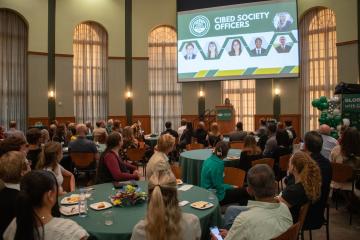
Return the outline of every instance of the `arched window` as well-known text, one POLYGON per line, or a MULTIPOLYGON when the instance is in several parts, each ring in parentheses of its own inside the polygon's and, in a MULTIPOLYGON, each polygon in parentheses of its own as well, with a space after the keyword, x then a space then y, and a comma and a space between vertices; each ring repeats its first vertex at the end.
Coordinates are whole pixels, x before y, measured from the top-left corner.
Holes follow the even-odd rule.
POLYGON ((0 125, 7 126, 9 121, 16 120, 19 128, 26 131, 27 119, 27 59, 28 37, 28 30, 27 25, 21 17, 13 11, 6 9, 0 9, 0 125))
POLYGON ((336 20, 334 12, 330 9, 318 7, 311 10, 305 14, 300 23, 301 53, 301 67, 302 71, 301 78, 301 99, 302 123, 302 128, 304 132, 318 128, 318 118, 320 114, 319 111, 311 106, 312 100, 321 96, 325 96, 330 97, 333 93, 335 86, 338 82, 337 75, 337 60, 336 37, 336 20))
POLYGON ((233 80, 231 81, 222 81, 222 93, 223 103, 226 98, 229 98, 230 102, 234 107, 235 111, 235 116, 236 122, 241 121, 243 125, 245 131, 254 131, 254 118, 256 105, 255 90, 256 90, 255 85, 255 80, 233 80))
POLYGON ((74 108, 76 121, 81 123, 87 121, 95 122, 100 119, 106 119, 108 114, 108 94, 107 71, 107 33, 105 29, 97 23, 91 22, 86 22, 77 25, 74 32, 73 45, 74 58, 73 61, 73 75, 74 97, 74 108))
POLYGON ((153 132, 161 132, 164 128, 164 123, 167 121, 171 121, 175 130, 179 125, 182 111, 181 92, 181 84, 177 83, 177 39, 176 32, 173 28, 166 26, 160 26, 151 31, 148 42, 149 46, 148 52, 149 54, 149 85, 150 103, 151 127, 153 132))

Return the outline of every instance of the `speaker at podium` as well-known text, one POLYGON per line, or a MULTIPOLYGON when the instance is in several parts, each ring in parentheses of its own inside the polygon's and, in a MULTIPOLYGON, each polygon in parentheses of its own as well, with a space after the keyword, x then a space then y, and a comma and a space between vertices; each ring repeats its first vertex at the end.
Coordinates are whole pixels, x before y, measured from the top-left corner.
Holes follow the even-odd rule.
POLYGON ((215 106, 216 114, 216 121, 218 124, 222 133, 222 134, 226 135, 233 131, 235 127, 235 113, 233 105, 230 104, 229 101, 225 101, 225 104, 215 106))

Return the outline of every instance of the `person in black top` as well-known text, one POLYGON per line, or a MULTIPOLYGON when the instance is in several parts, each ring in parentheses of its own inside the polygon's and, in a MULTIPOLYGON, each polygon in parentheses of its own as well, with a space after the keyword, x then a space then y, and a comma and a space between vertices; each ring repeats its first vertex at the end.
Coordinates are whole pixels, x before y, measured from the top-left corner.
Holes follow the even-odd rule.
POLYGON ((4 239, 2 238, 3 234, 7 227, 15 216, 15 201, 19 192, 20 188, 19 184, 21 179, 25 174, 31 170, 29 162, 26 160, 25 156, 22 152, 18 151, 9 151, 3 155, 0 159, 0 177, 4 182, 5 187, 0 192, 0 240, 4 239))
POLYGON ((220 132, 219 125, 215 122, 213 122, 210 127, 210 132, 209 132, 207 137, 208 143, 209 146, 213 148, 214 147, 215 147, 217 143, 223 140, 223 137, 221 133, 220 132))
POLYGON ((179 144, 180 148, 182 149, 186 148, 186 145, 191 144, 193 135, 194 135, 193 130, 193 126, 191 122, 187 122, 186 125, 186 127, 184 131, 181 136, 179 144))
POLYGON ((257 145, 262 149, 260 150, 264 151, 266 143, 268 139, 267 130, 266 128, 259 128, 257 135, 259 138, 258 143, 257 141, 257 145))
POLYGON ((202 122, 199 122, 197 129, 196 129, 194 134, 194 138, 196 138, 197 143, 203 144, 206 147, 208 143, 207 143, 206 139, 207 135, 207 131, 205 129, 205 123, 201 121, 202 122))
POLYGON ((247 132, 243 131, 243 123, 239 121, 240 122, 237 122, 236 126, 236 130, 230 133, 229 136, 229 140, 230 142, 237 141, 244 141, 245 137, 247 136, 247 132))
POLYGON ((323 145, 322 136, 318 132, 314 131, 310 131, 305 134, 305 139, 304 145, 305 151, 309 153, 312 158, 316 162, 320 169, 321 175, 321 194, 320 199, 311 205, 308 212, 304 225, 305 229, 309 227, 313 229, 319 228, 323 225, 324 221, 324 213, 330 190, 330 186, 332 177, 332 170, 330 161, 320 154, 323 145))
POLYGON ((179 136, 177 132, 178 131, 176 131, 171 128, 172 124, 170 121, 167 121, 165 124, 166 130, 160 134, 163 135, 169 133, 171 135, 177 140, 179 136))
POLYGON ((26 133, 26 138, 29 145, 29 150, 27 154, 27 159, 31 161, 31 168, 34 169, 35 169, 37 163, 39 158, 39 154, 41 153, 40 141, 41 135, 41 130, 37 128, 30 128, 26 133))
POLYGON ((313 202, 317 201, 320 197, 321 191, 321 175, 320 170, 318 166, 312 158, 306 153, 302 151, 297 152, 291 157, 289 165, 289 174, 292 174, 294 177, 294 183, 288 182, 287 186, 281 194, 279 195, 278 199, 283 202, 288 206, 293 217, 293 221, 295 224, 298 220, 300 207, 308 202, 313 202))
POLYGON ((67 134, 67 130, 65 124, 59 124, 56 129, 55 134, 52 139, 54 141, 61 143, 63 147, 66 147, 68 145, 67 134))

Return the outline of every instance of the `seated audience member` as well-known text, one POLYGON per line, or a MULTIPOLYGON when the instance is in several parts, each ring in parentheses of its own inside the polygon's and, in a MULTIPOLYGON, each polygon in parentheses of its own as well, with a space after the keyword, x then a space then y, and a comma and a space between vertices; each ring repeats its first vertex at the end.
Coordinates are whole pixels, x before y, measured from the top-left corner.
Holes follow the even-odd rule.
POLYGON ((53 124, 51 124, 49 128, 49 136, 51 141, 52 141, 54 136, 55 136, 56 128, 57 130, 57 125, 53 124))
POLYGON ((105 128, 105 124, 103 120, 99 121, 96 122, 96 127, 93 131, 93 138, 94 142, 98 142, 98 139, 101 134, 105 133, 107 136, 107 130, 105 128))
POLYGON ((97 160, 99 159, 99 155, 96 146, 94 142, 87 139, 86 138, 87 129, 85 125, 83 124, 77 124, 76 129, 77 139, 69 143, 69 153, 94 153, 94 159, 97 160))
POLYGON ((309 209, 304 223, 305 229, 309 226, 311 226, 314 228, 320 228, 323 224, 325 220, 324 215, 325 208, 327 203, 330 191, 330 187, 332 176, 332 170, 331 165, 329 160, 324 157, 321 153, 322 148, 323 144, 321 135, 315 131, 310 131, 305 134, 304 143, 304 148, 305 150, 317 164, 319 166, 321 175, 321 192, 320 199, 312 204, 309 209))
POLYGON ((10 138, 8 137, 14 136, 20 138, 25 139, 25 137, 24 133, 20 130, 17 129, 17 125, 16 121, 10 121, 9 125, 9 129, 5 132, 5 138, 10 138))
POLYGON ((145 219, 136 224, 133 230, 131 240, 150 240, 154 239, 159 240, 175 239, 184 240, 199 240, 201 236, 201 230, 199 218, 193 214, 181 212, 177 195, 177 187, 176 180, 171 171, 160 171, 155 173, 150 177, 148 185, 149 193, 148 210, 145 219))
POLYGON ((236 130, 234 131, 229 134, 229 140, 230 142, 237 141, 244 141, 245 137, 247 136, 247 132, 243 131, 243 123, 241 122, 237 122, 236 126, 236 130))
POLYGON ((91 121, 86 121, 85 124, 87 128, 87 134, 85 135, 89 136, 92 136, 93 132, 93 128, 94 129, 91 121))
POLYGON ((242 169, 247 172, 251 167, 251 162, 255 160, 263 158, 262 157, 262 152, 260 148, 258 147, 254 136, 250 135, 247 135, 244 140, 244 150, 243 148, 240 157, 240 159, 238 167, 242 169))
POLYGON ((115 131, 121 133, 122 133, 121 123, 120 120, 114 120, 112 124, 112 127, 111 132, 115 131))
POLYGON ((259 120, 259 128, 257 132, 260 132, 258 131, 262 129, 265 130, 266 135, 267 133, 268 128, 267 130, 267 124, 266 120, 262 118, 262 119, 259 120))
POLYGON ((330 159, 330 156, 331 152, 338 144, 337 140, 331 136, 330 137, 331 129, 328 125, 324 124, 321 124, 319 128, 319 133, 321 134, 323 141, 323 145, 321 153, 325 158, 330 159))
POLYGON ((288 155, 292 153, 292 149, 289 145, 289 136, 286 130, 284 129, 278 129, 276 132, 276 142, 277 144, 271 156, 275 161, 274 167, 275 175, 278 177, 280 173, 280 177, 282 178, 286 176, 286 172, 281 172, 279 165, 280 157, 286 155, 288 155))
POLYGON ((228 143, 221 141, 216 144, 213 154, 207 159, 204 162, 201 173, 201 187, 208 189, 215 189, 217 197, 221 205, 226 205, 232 203, 238 203, 243 201, 244 195, 244 189, 240 189, 235 186, 224 184, 224 163, 223 161, 227 156, 229 150, 228 143))
POLYGON ((114 121, 113 119, 108 119, 107 123, 106 128, 107 133, 110 134, 111 133, 113 129, 114 121))
POLYGON ((300 151, 295 153, 290 159, 288 172, 294 176, 294 183, 292 184, 288 180, 288 184, 281 194, 278 197, 279 200, 284 203, 288 206, 293 217, 294 224, 298 221, 299 213, 301 206, 309 202, 313 203, 320 198, 321 190, 321 175, 319 167, 315 161, 305 152, 300 151))
POLYGON ((133 131, 134 136, 138 141, 142 141, 143 142, 145 140, 142 129, 141 128, 141 122, 139 121, 135 123, 130 127, 134 130, 133 131))
POLYGON ((331 161, 334 162, 347 164, 356 169, 360 169, 360 135, 359 131, 355 128, 354 127, 350 127, 345 130, 345 131, 342 137, 340 145, 337 146, 332 149, 330 157, 331 161))
POLYGON ((24 138, 20 138, 15 136, 12 136, 0 142, 0 157, 7 152, 12 151, 19 151, 21 152, 26 156, 28 152, 28 145, 24 138))
POLYGON ((219 142, 223 140, 223 137, 220 132, 218 124, 215 122, 211 124, 210 128, 210 132, 209 132, 207 137, 208 145, 211 147, 215 147, 215 145, 219 142))
POLYGON ((97 174, 97 183, 103 183, 117 181, 135 180, 139 180, 139 174, 136 167, 122 160, 119 154, 119 152, 122 147, 122 143, 123 143, 122 139, 121 134, 117 132, 112 132, 107 138, 107 147, 101 156, 98 167, 97 174))
POLYGON ((175 138, 169 134, 165 134, 160 136, 157 142, 157 145, 156 150, 150 159, 146 167, 146 174, 147 172, 146 178, 149 179, 154 172, 161 170, 169 170, 170 166, 169 162, 168 155, 173 149, 175 145, 175 138))
POLYGON ((268 139, 267 132, 268 131, 263 128, 260 128, 257 133, 258 139, 257 145, 259 146, 262 151, 264 151, 266 143, 268 139))
POLYGON ((57 203, 58 194, 57 187, 57 182, 53 174, 47 171, 39 170, 38 170, 27 173, 22 179, 20 185, 20 190, 16 202, 16 218, 12 220, 12 221, 4 233, 4 240, 19 239, 27 239, 31 240, 36 239, 53 240, 68 239, 85 240, 89 235, 84 229, 71 219, 68 219, 53 217, 52 212, 54 209, 58 209, 57 203))
MULTIPOLYGON (((291 227, 293 223, 291 214, 288 208, 284 203, 278 202, 275 198, 277 184, 272 170, 267 164, 259 164, 250 169, 247 176, 247 190, 249 194, 255 197, 255 201, 249 201, 247 207, 236 207, 239 209, 238 214, 233 215, 231 219, 226 219, 225 226, 229 226, 228 222, 235 218, 229 231, 222 229, 220 231, 225 240, 268 240, 280 235, 291 227)), ((217 240, 213 236, 212 240, 217 240)))
POLYGON ((65 125, 64 124, 60 124, 56 129, 55 134, 52 139, 53 141, 61 143, 62 146, 66 146, 68 145, 67 134, 67 129, 65 125))
POLYGON ((70 123, 68 126, 67 130, 68 129, 67 133, 68 131, 67 139, 69 142, 72 141, 76 140, 77 136, 76 135, 76 124, 74 123, 70 123))
POLYGON ((16 209, 15 201, 18 194, 20 190, 20 180, 26 173, 30 171, 30 167, 28 162, 25 157, 21 152, 15 151, 11 151, 4 154, 0 159, 0 178, 4 183, 4 188, 0 192, 0 215, 1 213, 0 222, 0 239, 4 239, 2 237, 5 230, 15 216, 15 207, 16 209))
POLYGON ((181 149, 185 149, 187 145, 192 143, 192 138, 194 135, 193 128, 193 124, 191 122, 187 122, 186 124, 186 128, 185 129, 181 135, 180 141, 179 144, 181 149))
POLYGON ((50 141, 50 137, 49 132, 47 129, 42 129, 41 132, 40 144, 41 146, 45 144, 49 141, 50 141))
POLYGON ((161 133, 161 135, 168 134, 169 134, 175 138, 175 140, 178 140, 179 135, 178 135, 177 131, 173 130, 171 127, 172 125, 170 121, 167 121, 165 124, 166 131, 165 129, 165 131, 161 133))
POLYGON ((277 148, 276 133, 277 128, 275 124, 273 123, 269 123, 267 133, 268 131, 268 138, 266 142, 264 152, 263 150, 263 155, 266 157, 272 157, 276 148, 277 148))
POLYGON ((288 120, 286 120, 285 123, 285 128, 288 132, 289 133, 289 137, 292 136, 293 137, 289 139, 293 140, 291 142, 292 145, 294 142, 294 141, 297 137, 296 131, 295 130, 293 126, 292 125, 292 121, 288 120), (290 134, 291 132, 291 135, 290 134))
POLYGON ((139 143, 137 139, 135 137, 134 133, 134 129, 132 127, 128 126, 127 126, 123 129, 123 133, 122 135, 124 139, 123 140, 123 149, 136 148, 140 147, 139 146, 139 143))
POLYGON ((205 123, 201 121, 198 124, 197 128, 194 133, 194 136, 193 136, 196 140, 197 143, 202 144, 205 146, 207 146, 208 143, 206 139, 207 135, 207 130, 206 132, 205 123))
POLYGON ((0 141, 4 139, 5 139, 5 131, 4 127, 0 125, 0 141))
POLYGON ((27 159, 31 161, 31 168, 33 169, 35 168, 39 158, 39 156, 41 152, 40 140, 41 136, 41 130, 40 130, 37 128, 30 128, 26 133, 26 138, 29 145, 28 148, 27 159))
POLYGON ((64 178, 64 176, 70 177, 71 189, 75 190, 75 182, 73 174, 65 169, 59 164, 63 157, 62 148, 61 144, 57 142, 50 142, 46 144, 45 145, 39 159, 36 169, 40 170, 44 170, 52 172, 55 176, 57 180, 59 188, 58 192, 60 196, 64 194, 67 193, 63 191, 62 185, 64 178))
POLYGON ((181 125, 178 129, 177 131, 180 139, 181 137, 181 136, 186 128, 187 120, 185 119, 181 119, 181 121, 180 125, 181 125))

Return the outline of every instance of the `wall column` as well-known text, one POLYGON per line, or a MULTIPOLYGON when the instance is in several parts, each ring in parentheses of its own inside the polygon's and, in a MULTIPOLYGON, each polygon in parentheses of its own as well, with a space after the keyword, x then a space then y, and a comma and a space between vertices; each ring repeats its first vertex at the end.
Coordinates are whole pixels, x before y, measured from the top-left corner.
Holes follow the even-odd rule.
POLYGON ((48 115, 49 125, 56 117, 56 105, 55 100, 56 96, 55 81, 55 24, 56 4, 56 0, 48 0, 48 115))
POLYGON ((132 0, 125 0, 125 88, 127 93, 126 100, 126 105, 125 107, 126 111, 127 125, 131 125, 132 123, 133 106, 132 93, 132 0))

